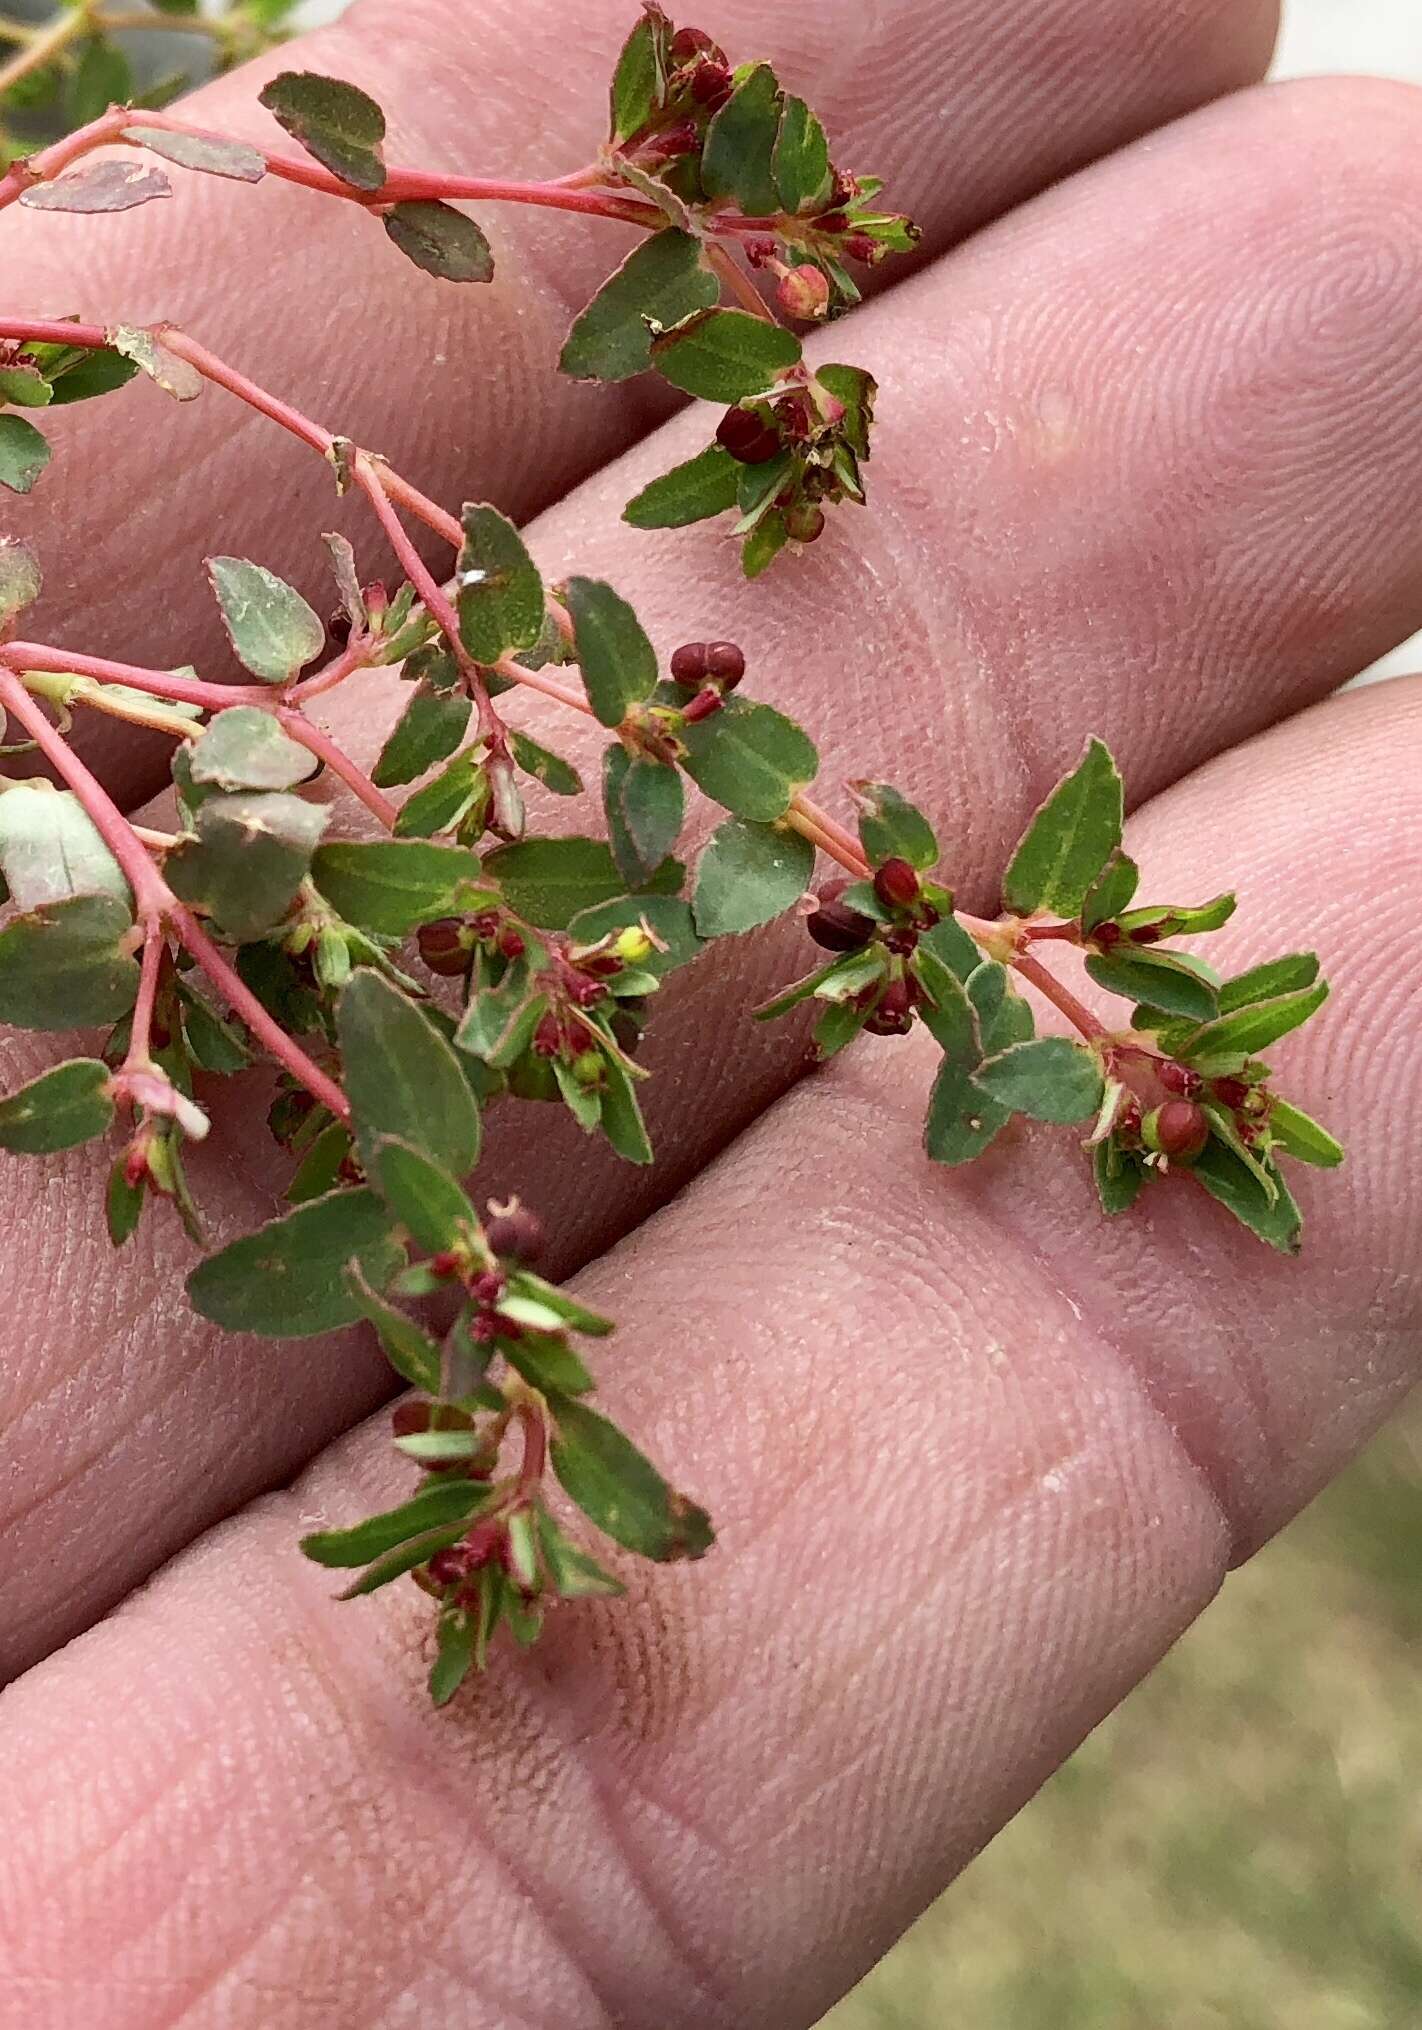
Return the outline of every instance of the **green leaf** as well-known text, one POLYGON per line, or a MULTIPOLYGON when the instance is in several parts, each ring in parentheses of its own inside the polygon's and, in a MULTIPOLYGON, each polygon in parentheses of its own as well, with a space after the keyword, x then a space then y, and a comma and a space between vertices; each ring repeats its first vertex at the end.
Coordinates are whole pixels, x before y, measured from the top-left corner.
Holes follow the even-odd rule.
POLYGON ((706 1512, 672 1490, 651 1462, 607 1419, 574 1399, 559 1397, 553 1404, 557 1430, 550 1449, 552 1466, 566 1493, 600 1530, 626 1548, 658 1562, 701 1557, 715 1538, 706 1512))
POLYGON ((701 311, 651 341, 651 362, 670 384, 695 397, 730 405, 771 388, 783 373, 803 358, 800 340, 783 327, 744 310, 715 308, 701 311))
POLYGON ((325 627, 312 608, 294 588, 268 570, 245 559, 221 556, 208 559, 207 571, 235 652, 243 665, 263 682, 285 685, 321 653, 325 643, 325 627))
POLYGON ((498 899, 483 881, 478 857, 467 848, 415 840, 367 842, 340 841, 319 847, 313 857, 311 871, 318 890, 344 920, 380 937, 402 937, 426 921, 476 910, 498 899))
POLYGON ((791 215, 822 210, 830 195, 833 181, 827 137, 822 125, 802 98, 785 97, 773 154, 773 174, 781 208, 791 215))
POLYGON ((556 795, 569 796, 580 794, 583 788, 582 778, 577 770, 561 756, 542 746, 520 731, 509 729, 509 746, 516 765, 556 795))
POLYGON ((271 79, 259 94, 260 102, 289 134, 334 175, 361 191, 377 191, 384 186, 386 171, 379 151, 387 130, 384 115, 377 103, 361 90, 347 82, 307 72, 285 72, 271 79))
POLYGON ((742 550, 742 566, 744 578, 751 580, 758 578, 790 540, 788 524, 783 513, 778 509, 773 509, 764 515, 747 535, 742 550))
POLYGON ((931 1160, 953 1168, 978 1158, 1011 1118, 1008 1109, 987 1098, 973 1083, 971 1064, 945 1055, 932 1089, 925 1125, 925 1150, 931 1160))
POLYGON ((285 791, 310 778, 320 766, 314 754, 284 733, 273 714, 258 707, 235 707, 218 713, 188 751, 187 764, 192 781, 227 791, 285 791))
POLYGON ((1116 950, 1109 955, 1089 955, 1085 967, 1092 980, 1116 994, 1169 1014, 1196 1021, 1209 1021, 1217 1011, 1217 990, 1210 969, 1187 954, 1166 952, 1150 947, 1134 949, 1127 956, 1116 950))
POLYGON ((109 895, 127 908, 132 900, 128 882, 88 814, 75 795, 42 782, 17 784, 0 795, 0 868, 14 905, 24 911, 79 895, 109 895))
POLYGON ((312 1142, 284 1194, 288 1203, 295 1205, 307 1203, 338 1188, 342 1181, 342 1168, 353 1146, 351 1136, 342 1122, 333 1120, 312 1142))
POLYGON ((1036 814, 1013 856, 1004 879, 1004 899, 1011 910, 1024 914, 1046 909, 1068 918, 1079 912, 1087 893, 1120 843, 1123 823, 1123 790, 1115 762, 1102 742, 1092 738, 1077 769, 1060 783, 1036 814))
POLYGON ((624 1067, 614 1056, 606 1059, 605 1084, 602 1091, 600 1123, 603 1132, 614 1151, 626 1161, 641 1166, 651 1165, 653 1158, 653 1151, 632 1080, 624 1067))
POLYGON ((129 1012, 136 998, 140 970, 127 948, 132 921, 130 909, 112 896, 88 894, 47 905, 14 920, 0 935, 0 1022, 31 1030, 64 1030, 116 1022, 129 1012))
POLYGON ((542 579, 513 523, 491 506, 467 502, 462 511, 463 540, 456 569, 461 642, 478 663, 490 666, 512 651, 532 649, 542 634, 546 602, 542 579))
POLYGON ((1224 983, 1219 991, 1219 1013, 1226 1015, 1254 1003, 1301 991, 1312 986, 1319 975, 1319 959, 1313 952, 1289 955, 1264 963, 1224 983))
POLYGON ((438 691, 423 683, 416 685, 403 714, 383 746, 372 773, 372 781, 382 789, 413 781, 456 750, 465 735, 472 710, 471 699, 458 693, 438 691))
POLYGON ((699 861, 693 907, 697 931, 704 939, 744 932, 770 922, 793 907, 813 877, 814 849, 798 834, 732 817, 714 833, 699 861))
POLYGON ((1128 1211, 1135 1203, 1147 1180, 1147 1172, 1133 1155, 1119 1149, 1108 1139, 1097 1144, 1093 1152, 1094 1176, 1102 1209, 1109 1217, 1128 1211))
POLYGON ((1301 1243, 1301 1217, 1297 1204, 1277 1171, 1270 1170, 1274 1196, 1232 1151, 1212 1136, 1205 1149, 1190 1167, 1189 1174, 1259 1238, 1281 1253, 1297 1254, 1301 1243))
POLYGON ((549 1576, 556 1591, 562 1598, 621 1596, 626 1590, 615 1577, 604 1570, 569 1539, 546 1509, 541 1506, 536 1511, 536 1524, 540 1548, 549 1576))
POLYGON ((188 1296, 198 1314, 230 1330, 254 1332, 276 1338, 312 1337, 354 1323, 363 1313, 347 1273, 354 1260, 370 1287, 382 1288, 402 1262, 402 1251, 392 1236, 390 1214, 372 1191, 363 1188, 331 1193, 292 1210, 201 1263, 187 1279, 188 1296))
POLYGON ((604 756, 603 793, 612 854, 627 887, 634 888, 649 880, 674 847, 684 822, 685 790, 679 771, 673 766, 630 754, 619 744, 608 748, 604 756))
POLYGON ((76 1059, 52 1068, 0 1102, 0 1147, 15 1153, 44 1154, 70 1149, 106 1133, 114 1117, 114 1104, 109 1092, 111 1069, 99 1060, 76 1059))
POLYGON ((179 165, 195 171, 252 183, 259 181, 266 173, 266 160, 260 151, 239 140, 176 132, 135 123, 124 129, 122 138, 179 165))
POLYGON ((435 199, 399 202, 384 214, 384 227, 391 240, 414 265, 438 279, 460 283, 485 283, 492 279, 495 261, 488 241, 478 223, 451 205, 435 199))
POLYGON ((419 1248, 435 1254, 456 1246, 477 1224, 477 1216, 463 1188, 449 1172, 409 1144, 387 1138, 376 1145, 370 1170, 371 1183, 419 1248))
POLYGON ((939 858, 939 847, 934 831, 925 816, 897 790, 888 784, 862 781, 855 785, 858 794, 868 802, 859 817, 859 832, 866 856, 875 867, 892 858, 902 858, 920 872, 933 867, 939 858))
POLYGON ((560 355, 559 370, 575 379, 620 382, 649 369, 653 329, 664 330, 719 301, 720 281, 707 267, 701 242, 679 229, 670 228, 652 236, 634 249, 574 322, 560 355))
POLYGON ((267 792, 215 796, 202 803, 195 816, 195 831, 165 860, 164 877, 180 899, 201 905, 230 938, 243 943, 271 930, 287 914, 311 866, 313 853, 330 816, 329 810, 285 793, 267 792))
POLYGON ((12 404, 19 407, 45 407, 52 401, 52 391, 49 384, 37 366, 29 364, 0 365, 0 404, 12 404))
POLYGON ((19 538, 0 535, 0 628, 39 597, 42 582, 38 562, 31 548, 19 538))
POLYGON ((1202 905, 1184 906, 1156 905, 1131 910, 1117 917, 1122 929, 1128 933, 1147 927, 1155 929, 1161 939, 1202 934, 1219 929, 1233 917, 1237 907, 1237 897, 1232 893, 1225 893, 1202 905))
POLYGON ((1139 870, 1135 862, 1118 848, 1111 855, 1084 898, 1081 914, 1083 927, 1089 931, 1104 922, 1115 920, 1131 903, 1139 885, 1139 870))
POLYGON ((611 1320, 581 1304, 564 1290, 525 1270, 518 1270, 509 1278, 509 1290, 544 1306, 567 1327, 590 1337, 607 1337, 615 1328, 611 1320))
POLYGON ((481 956, 475 965, 474 986, 454 1039, 459 1050, 497 1069, 508 1069, 523 1055, 548 1004, 547 996, 534 980, 531 964, 522 960, 513 963, 495 987, 484 984, 485 962, 481 956))
POLYGON ((478 1109, 454 1049, 427 1019, 420 1007, 377 971, 363 967, 352 974, 340 997, 337 1018, 345 1090, 352 1106, 357 1146, 369 1169, 378 1139, 394 1138, 408 1143, 457 1176, 467 1174, 477 1162, 481 1140, 478 1109))
POLYGON ((393 1509, 374 1515, 347 1529, 311 1533, 301 1539, 300 1547, 307 1557, 328 1568, 347 1569, 362 1566, 405 1543, 424 1535, 428 1531, 468 1520, 487 1497, 487 1490, 475 1482, 456 1477, 444 1477, 393 1509))
POLYGON ((475 812, 483 799, 486 810, 489 793, 488 775, 473 750, 457 756, 441 771, 406 800, 396 819, 393 833, 396 838, 421 838, 452 830, 475 812))
POLYGON ((631 707, 649 697, 658 684, 657 654, 630 605, 606 583, 575 576, 567 581, 566 602, 573 621, 575 653, 593 711, 602 724, 613 729, 621 724, 631 707))
POLYGON ((110 1170, 105 1195, 105 1209, 106 1227, 111 1245, 116 1248, 121 1247, 132 1236, 141 1218, 146 1195, 143 1184, 130 1185, 126 1173, 126 1157, 121 1154, 110 1170))
POLYGON ((1099 1060, 1089 1049, 1061 1037, 1046 1037, 1014 1044, 985 1060, 974 1075, 974 1083, 991 1101, 1038 1120, 1066 1126, 1093 1117, 1102 1105, 1103 1081, 1099 1060))
POLYGON ((583 911, 623 894, 627 885, 605 843, 584 837, 549 838, 537 837, 499 848, 485 857, 484 872, 490 880, 497 881, 508 904, 514 912, 540 928, 562 930, 583 911))
POLYGON ((742 818, 768 822, 784 816, 797 792, 815 779, 819 766, 818 750, 803 729, 770 706, 734 695, 725 701, 721 710, 683 729, 686 771, 707 796, 742 818))
POLYGON ((750 217, 770 217, 780 210, 782 201, 775 174, 775 155, 781 128, 781 93, 773 71, 767 64, 758 64, 751 69, 729 100, 717 111, 708 128, 702 158, 702 182, 709 198, 733 200, 740 211, 750 217))
POLYGON ((1190 1040, 1186 1054, 1188 1063, 1211 1074, 1226 1072, 1250 1057, 1255 1056, 1309 1019, 1329 996, 1328 982, 1319 980, 1312 988, 1249 1004, 1205 1024, 1190 1040))
POLYGON ((680 898, 652 893, 620 897, 578 914, 568 927, 571 935, 581 944, 594 944, 619 929, 644 923, 665 949, 655 949, 639 963, 639 969, 660 978, 695 959, 702 948, 702 939, 697 935, 690 906, 680 898))
POLYGON ((29 492, 50 461, 51 450, 43 434, 24 418, 13 414, 0 415, 0 485, 21 495, 29 492))
POLYGON ((348 1277, 353 1297, 362 1315, 375 1327, 387 1359, 396 1373, 420 1390, 437 1397, 442 1393, 442 1363, 440 1347, 414 1321, 372 1289, 359 1267, 352 1267, 348 1277))
POLYGON ((68 347, 58 344, 30 344, 25 349, 37 362, 52 390, 51 406, 56 407, 110 393, 127 384, 138 372, 137 363, 109 348, 88 348, 68 347))
POLYGON ((914 956, 912 969, 928 1000, 920 1005, 920 1017, 947 1057, 971 1073, 977 1068, 982 1056, 976 1012, 961 974, 949 967, 927 945, 921 944, 914 956))
MULTIPOLYGON (((511 1366, 531 1386, 546 1394, 561 1393, 580 1395, 593 1388, 593 1378, 576 1352, 562 1337, 547 1331, 534 1330, 517 1339, 500 1339, 500 1349, 511 1366)), ((500 1305, 500 1313, 517 1320, 518 1299, 500 1305)))
POLYGON ((433 1705, 439 1709, 449 1703, 475 1664, 477 1623, 470 1611, 457 1605, 443 1608, 438 1620, 436 1635, 436 1656, 429 1675, 429 1694, 433 1705))
POLYGON ((683 527, 716 516, 736 507, 742 466, 719 444, 713 444, 691 459, 652 481, 627 504, 622 518, 633 526, 644 529, 683 527))
POLYGON ((638 132, 661 106, 665 93, 668 31, 664 18, 648 12, 638 20, 622 49, 613 75, 610 97, 610 141, 615 148, 638 132))
POLYGON ((1331 1168, 1342 1163, 1346 1154, 1343 1147, 1315 1120, 1301 1110, 1277 1098, 1272 1103, 1268 1120, 1269 1131, 1275 1143, 1292 1157, 1320 1167, 1331 1168))
MULTIPOLYGON (((982 950, 954 916, 944 915, 939 923, 920 935, 918 953, 935 959, 965 983, 974 975, 984 962, 982 950)), ((847 891, 843 899, 852 907, 860 906, 856 896, 847 891)))

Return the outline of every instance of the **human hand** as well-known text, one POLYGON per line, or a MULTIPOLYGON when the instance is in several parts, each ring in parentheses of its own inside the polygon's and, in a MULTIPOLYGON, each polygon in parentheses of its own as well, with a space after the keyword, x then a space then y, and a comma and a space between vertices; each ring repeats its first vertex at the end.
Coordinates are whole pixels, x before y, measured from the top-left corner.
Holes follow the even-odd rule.
MULTIPOLYGON (((1419 412, 1411 337, 1422 287, 1416 99, 1399 87, 1319 85, 1228 101, 1069 182, 863 312, 855 337, 884 386, 872 516, 750 594, 714 540, 627 538, 616 513, 667 441, 549 509, 531 538, 546 565, 608 571, 667 642, 734 622, 768 688, 823 732, 830 768, 870 756, 936 813, 968 904, 1087 728, 1105 733, 1141 795, 1131 846, 1158 892, 1214 886, 1223 834, 1255 944, 1224 932, 1229 964, 1287 941, 1321 946, 1336 1000, 1289 1056, 1291 1087, 1345 1130, 1354 1160, 1319 1198, 1303 1264, 1283 1264, 1179 1194, 1108 1228, 1077 1162, 1051 1145, 945 1180, 918 1156, 919 1059, 870 1045, 784 1099, 785 1047, 742 1019, 784 948, 753 940, 688 989, 660 1031, 661 1120, 679 1125, 682 1177, 746 1131, 666 1212, 557 1133, 517 1154, 520 1176, 621 1323, 617 1407, 723 1526, 710 1563, 640 1582, 632 1603, 572 1613, 530 1660, 508 1659, 441 1718, 423 1708, 422 1615, 336 1608, 289 1547, 294 1513, 342 1521, 388 1484, 380 1446, 357 1430, 285 1495, 214 1531, 81 1643, 18 1681, 4 1701, 14 1786, 0 1889, 6 2002, 21 2023, 363 2025, 808 2024, 1176 1636, 1220 1578, 1346 1459, 1406 1382, 1416 1343, 1417 1177, 1395 1133, 1415 1091, 1405 1016, 1385 1047, 1359 1049, 1373 1006, 1406 1008, 1418 962, 1400 942, 1422 880, 1407 751, 1422 709, 1406 685, 1329 706, 1242 746, 1418 624, 1419 412)), ((378 1400, 377 1366, 352 1342, 309 1354, 216 1338, 184 1311, 167 1234, 118 1275, 90 1210, 84 1158, 54 1163, 43 1205, 13 1180, 12 1496, 0 1597, 15 1666, 93 1620, 126 1586, 378 1400)), ((342 223, 288 195, 200 190, 124 221, 5 221, 0 245, 33 306, 176 317, 442 489, 543 506, 646 424, 645 396, 547 387, 561 289, 592 282, 597 248, 539 224, 499 295, 450 299, 400 271, 316 348, 301 320, 341 290, 342 223), (472 387, 468 442, 437 444, 431 420, 401 408, 398 355, 426 356, 431 333, 472 387), (258 285, 289 232, 294 303, 279 331, 258 285)), ((1263 67, 1268 10, 1037 4, 1015 13, 901 3, 882 21, 815 19, 824 63, 784 21, 734 9, 741 43, 783 42, 854 157, 884 167, 936 250, 1062 171, 1263 67)), ((155 573, 221 540, 285 569, 329 505, 211 395, 194 421, 154 410, 190 469, 144 512, 155 573)), ((426 161, 530 142, 496 75, 570 32, 552 7, 461 56, 510 127, 477 134, 430 77, 452 10, 400 8, 365 6, 309 60, 377 87, 426 161)), ((60 636, 161 660, 167 641, 146 597, 111 603, 105 537, 116 495, 83 482, 83 436, 113 415, 79 418, 47 490, 74 558, 60 636)), ((204 1179, 224 1227, 249 1227, 279 1186, 254 1137, 242 1171, 204 1179)), ((373 753, 395 709, 386 677, 337 702, 348 745, 373 753)), ((216 92, 239 130, 255 96, 248 73, 216 92)), ((588 31, 605 55, 624 23, 609 4, 588 31)))

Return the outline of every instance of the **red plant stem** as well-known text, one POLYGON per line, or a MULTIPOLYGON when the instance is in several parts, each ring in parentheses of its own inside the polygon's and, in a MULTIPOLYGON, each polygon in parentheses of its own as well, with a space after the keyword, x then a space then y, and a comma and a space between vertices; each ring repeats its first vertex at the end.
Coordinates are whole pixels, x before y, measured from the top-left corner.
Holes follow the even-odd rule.
POLYGON ((315 1064, 291 1037, 283 1030, 207 936, 189 911, 173 900, 166 913, 183 944, 249 1030, 304 1087, 339 1120, 350 1121, 351 1108, 339 1086, 315 1064))
POLYGON ((162 960, 166 950, 166 935, 161 918, 153 917, 146 922, 138 993, 131 1019, 130 1039, 125 1058, 124 1070, 146 1069, 150 1059, 152 1022, 162 960))
POLYGON ((791 807, 792 818, 797 815, 809 821, 824 838, 832 843, 831 856, 858 878, 869 878, 872 871, 858 841, 842 826, 801 792, 793 799, 791 807))
POLYGON ((735 258, 723 248, 708 243, 705 248, 707 262, 724 283, 729 287, 749 313, 764 321, 776 323, 776 318, 760 294, 751 278, 741 267, 735 258))
POLYGON ((95 777, 48 720, 38 704, 10 670, 0 671, 0 702, 29 731, 41 751, 77 797, 130 884, 146 935, 149 924, 167 919, 187 949, 254 1035, 314 1096, 342 1119, 349 1119, 349 1107, 338 1086, 285 1033, 207 937, 189 911, 177 901, 127 820, 95 777))
POLYGON ((355 480, 366 495, 404 572, 415 588, 427 612, 433 618, 446 638, 477 704, 479 733, 500 745, 504 738, 503 722, 495 710, 480 669, 464 647, 457 612, 419 556, 386 493, 381 474, 363 453, 355 462, 355 480))
POLYGON ((1109 1032, 1104 1024, 1073 994, 1030 954, 1019 952, 1010 961, 1012 966, 1067 1017, 1083 1036, 1093 1041, 1107 1036, 1109 1032))
POLYGON ((329 770, 341 780, 387 831, 393 830, 398 814, 397 808, 349 758, 331 737, 298 710, 283 706, 277 708, 275 716, 285 732, 319 758, 329 770))
POLYGON ((282 689, 277 695, 284 702, 295 706, 337 687, 358 670, 366 666, 382 645, 374 637, 353 636, 341 653, 322 669, 311 676, 282 689))
POLYGON ((0 662, 15 671, 31 670, 92 677, 102 682, 120 684, 157 696, 221 711, 232 704, 272 702, 272 688, 262 685, 224 686, 31 642, 15 641, 0 647, 0 662))

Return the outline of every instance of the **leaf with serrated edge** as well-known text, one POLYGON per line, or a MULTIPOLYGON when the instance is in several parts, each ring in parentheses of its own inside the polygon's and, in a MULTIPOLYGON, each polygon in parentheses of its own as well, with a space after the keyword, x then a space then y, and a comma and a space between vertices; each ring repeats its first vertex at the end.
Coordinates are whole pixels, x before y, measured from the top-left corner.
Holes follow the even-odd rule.
POLYGON ((0 1148, 23 1154, 53 1153, 81 1145, 106 1133, 114 1117, 114 1104, 109 1091, 111 1071, 99 1060, 76 1059, 53 1068, 0 1101, 0 1148))
POLYGON ((1015 1044, 985 1060, 974 1075, 974 1084, 995 1103, 1048 1123, 1067 1126, 1093 1117, 1100 1107, 1103 1085, 1100 1062, 1091 1051, 1062 1037, 1046 1037, 1015 1044))
POLYGON ((477 1162, 481 1137, 478 1109, 453 1047, 399 988, 369 967, 356 970, 341 993, 336 1014, 345 1089, 352 1106, 358 1148, 368 1164, 379 1139, 392 1138, 408 1143, 457 1176, 467 1175, 477 1162))
POLYGON ((684 527, 722 514, 736 506, 742 467, 722 446, 715 444, 649 483, 624 507, 623 520, 641 529, 684 527))
POLYGON ((246 559, 220 556, 208 559, 207 570, 234 651, 244 666, 262 681, 276 685, 286 684, 321 653, 325 643, 325 626, 301 594, 274 573, 246 559))
POLYGON ((630 378, 650 368, 653 331, 675 326, 691 315, 714 305, 720 297, 720 282, 707 266, 701 242, 677 228, 668 228, 636 247, 574 322, 559 358, 560 371, 575 379, 615 382, 630 378))
POLYGON ((266 161, 260 151, 236 139, 180 132, 133 124, 124 130, 122 138, 183 167, 221 177, 253 183, 266 175, 266 161))
POLYGON ((683 728, 686 771, 706 795, 739 817, 766 823, 782 817, 797 793, 815 779, 819 766, 818 751, 802 728, 770 706, 734 696, 714 715, 683 728))
POLYGON ((619 726, 632 706, 647 699, 657 686, 658 670, 656 653, 630 604, 607 583, 576 576, 566 582, 566 603, 573 622, 575 651, 590 702, 599 721, 610 729, 619 726))
POLYGON ((674 387, 701 399, 730 404, 760 393, 773 385, 783 373, 800 362, 803 353, 799 339, 783 327, 739 309, 711 309, 699 313, 651 341, 652 364, 674 387))
POLYGON ((1059 784, 1037 812, 1015 851, 1004 878, 1003 891, 1008 908, 1023 914, 1048 909, 1064 917, 1073 917, 1120 842, 1123 822, 1123 787, 1114 761, 1102 741, 1091 739, 1079 766, 1059 784))
POLYGON ((693 909, 698 933, 707 938, 746 932, 772 920, 792 908, 814 875, 814 848, 798 834, 732 817, 713 834, 699 861, 693 909))
POLYGON ((552 1401, 557 1429, 550 1448, 551 1463, 566 1493, 600 1530, 629 1550, 659 1561, 698 1558, 708 1551, 714 1539, 709 1518, 703 1510, 670 1488, 656 1468, 613 1423, 581 1402, 561 1396, 552 1401))

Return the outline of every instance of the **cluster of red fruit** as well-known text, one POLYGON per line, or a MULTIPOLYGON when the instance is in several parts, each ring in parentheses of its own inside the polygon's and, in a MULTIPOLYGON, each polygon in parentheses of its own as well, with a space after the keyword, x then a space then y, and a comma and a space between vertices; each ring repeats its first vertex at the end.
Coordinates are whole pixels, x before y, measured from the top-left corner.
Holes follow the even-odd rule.
MULTIPOLYGON (((825 886, 816 897, 817 907, 806 919, 806 931, 821 948, 841 955, 862 949, 875 939, 900 959, 909 957, 917 946, 920 934, 941 921, 940 910, 925 896, 919 874, 907 860, 895 857, 887 860, 874 872, 872 884, 876 899, 892 919, 887 925, 874 920, 842 899, 850 883, 840 879, 825 886)), ((873 1035, 903 1035, 911 1029, 918 996, 917 982, 900 969, 881 986, 876 982, 863 1005, 874 1004, 865 1028, 873 1035)))
POLYGON ((746 665, 743 651, 734 643, 726 641, 685 643, 674 651, 670 665, 672 682, 695 694, 684 710, 683 717, 687 723, 697 723, 720 710, 725 695, 735 689, 745 675, 746 665))

